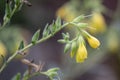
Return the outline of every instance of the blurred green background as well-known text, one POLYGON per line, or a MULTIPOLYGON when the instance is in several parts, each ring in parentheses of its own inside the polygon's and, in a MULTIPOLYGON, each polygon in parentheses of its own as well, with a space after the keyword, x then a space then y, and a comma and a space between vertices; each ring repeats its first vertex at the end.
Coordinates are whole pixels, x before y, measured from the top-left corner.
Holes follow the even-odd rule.
MULTIPOLYGON (((69 21, 78 16, 82 14, 88 15, 93 14, 91 17, 87 18, 84 22, 87 22, 91 25, 89 26, 97 29, 92 31, 88 30, 91 34, 95 36, 100 40, 101 44, 100 48, 98 49, 93 49, 88 46, 87 45, 88 53, 89 55, 87 60, 84 63, 80 64, 75 63, 74 59, 70 59, 69 53, 64 55, 63 51, 64 45, 57 42, 57 40, 62 38, 61 33, 62 31, 66 31, 75 32, 73 28, 72 31, 69 26, 55 35, 55 36, 44 42, 33 47, 29 49, 29 55, 25 57, 30 60, 34 59, 36 64, 40 62, 38 61, 45 62, 45 67, 44 65, 43 71, 49 68, 54 67, 60 67, 61 71, 60 69, 59 75, 61 80, 120 80, 120 49, 120 38, 119 34, 120 30, 120 1, 118 0, 29 0, 32 4, 31 8, 26 5, 23 6, 21 11, 17 12, 13 17, 11 20, 10 25, 6 26, 6 28, 0 31, 0 51, 4 46, 5 48, 5 56, 9 57, 18 47, 19 42, 23 39, 26 43, 26 44, 30 43, 31 38, 33 34, 36 30, 40 28, 42 30, 47 23, 51 23, 57 16, 59 16, 65 21, 69 21)), ((24 65, 16 58, 12 63, 10 63, 0 76, 0 80, 9 80, 18 72, 24 73, 24 72, 27 67, 28 66, 24 65)), ((0 0, 0 23, 2 24, 3 20, 2 19, 4 15, 5 4, 5 0, 0 0)), ((40 76, 32 79, 30 80, 47 80, 49 79, 44 76, 40 76)))

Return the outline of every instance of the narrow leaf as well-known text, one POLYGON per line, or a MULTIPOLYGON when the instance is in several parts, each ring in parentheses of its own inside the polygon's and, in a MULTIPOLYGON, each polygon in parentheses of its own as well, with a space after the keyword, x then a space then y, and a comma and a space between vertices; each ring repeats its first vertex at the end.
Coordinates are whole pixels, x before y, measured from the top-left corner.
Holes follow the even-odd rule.
POLYGON ((45 27, 46 28, 44 28, 42 36, 44 37, 48 35, 47 33, 48 25, 47 23, 45 27))
POLYGON ((19 5, 21 0, 14 0, 16 5, 18 6, 19 5))
POLYGON ((18 73, 11 79, 14 80, 21 80, 21 75, 22 74, 18 73))
POLYGON ((32 43, 34 44, 38 41, 40 32, 40 30, 37 30, 33 36, 32 39, 32 43))
POLYGON ((59 39, 58 42, 61 43, 65 43, 67 42, 63 39, 59 39))
POLYGON ((24 72, 22 80, 28 80, 29 77, 28 70, 24 72))
POLYGON ((56 22, 55 20, 55 24, 59 29, 61 26, 61 21, 60 17, 57 17, 56 22))
POLYGON ((63 38, 67 37, 66 36, 66 34, 64 33, 62 33, 63 38))
POLYGON ((71 48, 71 57, 72 59, 77 51, 78 47, 78 45, 76 41, 75 40, 73 43, 72 41, 71 48))
POLYGON ((6 9, 5 14, 7 14, 7 17, 10 18, 11 16, 11 7, 9 3, 6 3, 6 9))
POLYGON ((4 22, 10 19, 11 15, 11 8, 9 3, 6 3, 5 14, 3 20, 4 18, 4 22))
POLYGON ((77 17, 71 22, 75 23, 78 23, 86 17, 83 15, 81 15, 77 17))
POLYGON ((24 48, 24 41, 21 41, 18 49, 19 50, 24 48))
POLYGON ((48 72, 56 72, 61 69, 58 68, 52 68, 47 71, 48 72))
POLYGON ((42 72, 42 73, 50 78, 50 80, 54 80, 54 77, 58 76, 58 73, 57 73, 59 69, 60 68, 52 68, 46 71, 47 72, 42 72))
POLYGON ((54 25, 53 27, 54 23, 52 23, 48 28, 48 29, 52 35, 54 32, 54 25))
POLYGON ((86 23, 79 23, 78 22, 77 27, 81 28, 85 28, 89 25, 86 23))
POLYGON ((66 44, 64 49, 64 53, 67 53, 71 46, 71 44, 69 43, 67 44, 66 44))

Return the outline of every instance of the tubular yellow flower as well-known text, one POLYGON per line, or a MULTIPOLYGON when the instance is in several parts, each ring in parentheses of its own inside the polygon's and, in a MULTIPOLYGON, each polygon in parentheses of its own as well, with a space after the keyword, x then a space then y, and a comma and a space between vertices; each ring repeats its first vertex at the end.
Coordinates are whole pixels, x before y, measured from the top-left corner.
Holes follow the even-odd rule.
POLYGON ((85 46, 84 43, 80 43, 79 47, 76 54, 76 62, 79 63, 84 62, 84 61, 87 57, 87 51, 85 46))
POLYGON ((87 37, 87 40, 89 44, 92 48, 98 48, 100 45, 100 43, 98 39, 90 35, 90 36, 87 37))

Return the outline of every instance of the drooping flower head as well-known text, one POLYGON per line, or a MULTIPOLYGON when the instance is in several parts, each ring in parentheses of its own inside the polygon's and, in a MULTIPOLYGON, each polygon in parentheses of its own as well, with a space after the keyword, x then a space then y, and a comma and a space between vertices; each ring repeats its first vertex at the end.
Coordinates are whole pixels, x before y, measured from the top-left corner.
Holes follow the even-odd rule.
POLYGON ((98 48, 100 45, 100 41, 98 39, 91 35, 87 32, 83 30, 82 31, 89 44, 92 48, 98 48))
POLYGON ((98 48, 100 45, 100 43, 98 39, 92 36, 88 37, 87 38, 88 42, 91 47, 94 48, 98 48))
POLYGON ((84 62, 84 61, 87 57, 87 51, 85 46, 83 42, 79 44, 79 47, 76 54, 76 62, 79 63, 84 62))

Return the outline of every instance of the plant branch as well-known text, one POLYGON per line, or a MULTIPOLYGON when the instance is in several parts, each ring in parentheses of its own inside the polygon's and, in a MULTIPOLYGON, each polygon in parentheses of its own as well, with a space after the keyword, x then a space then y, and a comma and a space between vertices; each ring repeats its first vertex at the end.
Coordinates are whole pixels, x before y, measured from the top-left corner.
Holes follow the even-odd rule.
MULTIPOLYGON (((6 19, 5 20, 3 23, 3 24, 0 28, 0 30, 4 28, 10 21, 12 17, 15 13, 16 12, 20 9, 18 8, 24 4, 22 3, 18 4, 20 5, 15 5, 15 6, 12 11, 10 15, 10 18, 6 19)), ((5 13, 4 17, 6 15, 5 13)), ((7 4, 8 4, 8 3, 7 2, 7 4)))
POLYGON ((70 23, 66 23, 62 25, 62 27, 52 34, 50 34, 47 36, 37 41, 36 44, 33 44, 31 43, 22 49, 18 51, 17 51, 10 57, 8 59, 3 65, 0 69, 0 74, 2 72, 9 62, 11 62, 17 54, 21 53, 31 47, 37 44, 41 43, 45 41, 56 34, 58 32, 70 23))

